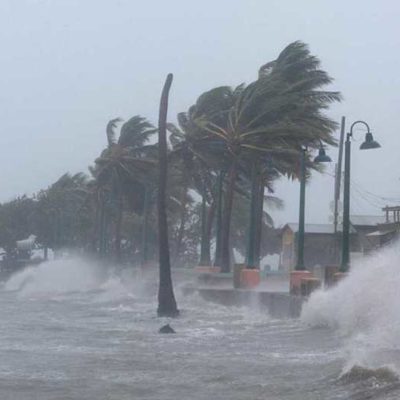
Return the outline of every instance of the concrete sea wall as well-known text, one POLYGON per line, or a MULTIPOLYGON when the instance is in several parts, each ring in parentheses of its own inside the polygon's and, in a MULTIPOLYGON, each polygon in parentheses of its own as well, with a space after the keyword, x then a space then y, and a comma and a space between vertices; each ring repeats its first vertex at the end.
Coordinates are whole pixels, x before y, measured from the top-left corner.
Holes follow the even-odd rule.
POLYGON ((192 286, 187 286, 182 289, 183 293, 187 295, 197 293, 204 299, 208 301, 213 302, 227 306, 242 306, 257 307, 262 310, 264 309, 272 318, 296 318, 300 316, 302 306, 306 298, 302 296, 293 296, 288 293, 261 291, 227 288, 199 288, 192 286))

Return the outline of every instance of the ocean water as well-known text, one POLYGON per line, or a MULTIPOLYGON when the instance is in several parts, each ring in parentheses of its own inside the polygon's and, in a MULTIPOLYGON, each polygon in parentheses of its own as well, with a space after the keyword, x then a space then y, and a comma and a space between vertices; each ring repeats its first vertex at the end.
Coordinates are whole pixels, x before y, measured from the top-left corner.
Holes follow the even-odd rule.
POLYGON ((331 291, 315 293, 306 305, 300 319, 271 319, 266 311, 256 306, 226 307, 208 302, 196 295, 184 296, 180 289, 190 278, 176 274, 175 289, 181 316, 172 320, 156 317, 156 272, 143 275, 130 270, 117 274, 80 259, 52 261, 15 275, 0 288, 0 400, 47 399, 101 400, 146 399, 162 400, 211 399, 247 400, 266 399, 399 399, 400 333, 399 247, 396 246, 370 258, 365 264, 355 266, 348 278, 331 291), (176 335, 159 335, 158 328, 169 322, 176 331, 176 335))

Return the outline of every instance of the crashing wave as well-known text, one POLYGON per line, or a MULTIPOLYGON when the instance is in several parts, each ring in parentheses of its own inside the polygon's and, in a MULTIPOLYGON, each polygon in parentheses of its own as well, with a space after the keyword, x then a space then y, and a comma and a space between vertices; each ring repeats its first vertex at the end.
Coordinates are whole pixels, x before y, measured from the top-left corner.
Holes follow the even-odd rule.
POLYGON ((376 369, 383 368, 387 365, 393 365, 395 369, 400 369, 400 291, 400 243, 397 243, 352 265, 350 274, 333 288, 326 291, 321 290, 313 294, 305 305, 301 317, 303 322, 310 327, 325 327, 335 329, 343 337, 346 363, 350 366, 349 371, 354 367, 356 372, 361 367, 376 369))
POLYGON ((388 366, 376 368, 368 368, 358 365, 353 365, 349 370, 343 371, 339 378, 341 382, 346 384, 369 380, 376 380, 382 383, 388 383, 399 382, 400 378, 396 370, 388 366))

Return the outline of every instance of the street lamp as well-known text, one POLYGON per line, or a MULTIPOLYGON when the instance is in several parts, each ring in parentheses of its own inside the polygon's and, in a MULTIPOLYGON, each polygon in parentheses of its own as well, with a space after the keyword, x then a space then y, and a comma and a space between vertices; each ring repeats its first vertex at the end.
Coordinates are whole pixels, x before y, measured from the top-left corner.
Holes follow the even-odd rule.
MULTIPOLYGON (((305 197, 306 175, 306 158, 307 148, 305 147, 301 149, 301 156, 300 197, 299 222, 298 230, 297 253, 297 262, 295 268, 296 271, 303 271, 306 269, 304 263, 304 245, 305 223, 305 197)), ((330 157, 326 155, 325 150, 321 142, 318 155, 314 159, 314 163, 330 162, 332 161, 330 157)))
POLYGON ((347 272, 349 268, 350 254, 349 238, 350 224, 350 171, 351 149, 351 143, 350 138, 353 137, 353 129, 355 125, 360 124, 364 125, 367 129, 365 140, 360 147, 361 150, 375 149, 381 147, 379 143, 375 141, 371 132, 368 124, 362 120, 358 120, 351 125, 350 132, 346 135, 345 149, 344 172, 344 183, 343 206, 343 222, 342 245, 342 258, 340 272, 347 272))

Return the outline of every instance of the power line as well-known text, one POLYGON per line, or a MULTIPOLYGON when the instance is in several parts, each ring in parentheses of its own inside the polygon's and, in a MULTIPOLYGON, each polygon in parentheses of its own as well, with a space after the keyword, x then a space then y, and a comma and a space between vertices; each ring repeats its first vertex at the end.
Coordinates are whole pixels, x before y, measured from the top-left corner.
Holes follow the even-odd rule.
POLYGON ((356 199, 358 200, 360 198, 362 199, 370 205, 377 208, 382 208, 386 205, 386 201, 378 198, 371 197, 367 195, 361 190, 357 187, 353 187, 353 192, 356 192, 358 196, 356 199))
POLYGON ((370 196, 371 198, 375 198, 380 200, 394 202, 400 202, 400 194, 399 197, 387 197, 378 195, 366 189, 360 184, 356 181, 355 180, 351 180, 351 183, 367 196, 370 196))

